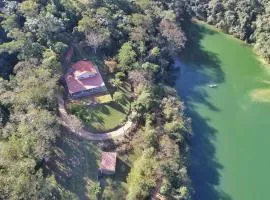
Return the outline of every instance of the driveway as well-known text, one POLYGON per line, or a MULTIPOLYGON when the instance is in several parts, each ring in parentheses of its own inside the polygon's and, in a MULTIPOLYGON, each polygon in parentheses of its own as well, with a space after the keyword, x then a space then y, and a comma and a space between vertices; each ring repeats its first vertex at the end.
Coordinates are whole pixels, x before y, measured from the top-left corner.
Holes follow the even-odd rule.
POLYGON ((108 132, 100 133, 93 133, 88 131, 84 129, 80 121, 74 116, 69 115, 66 110, 65 106, 65 102, 61 96, 59 96, 58 99, 58 106, 60 117, 60 123, 74 134, 80 137, 90 140, 100 141, 117 138, 122 136, 126 134, 131 128, 133 123, 131 121, 127 121, 126 124, 116 130, 108 132))

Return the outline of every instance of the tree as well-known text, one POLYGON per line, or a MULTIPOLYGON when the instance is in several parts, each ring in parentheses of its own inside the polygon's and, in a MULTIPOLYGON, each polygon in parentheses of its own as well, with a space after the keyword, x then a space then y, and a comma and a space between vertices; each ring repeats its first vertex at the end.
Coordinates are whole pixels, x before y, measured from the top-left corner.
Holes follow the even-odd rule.
POLYGON ((160 51, 159 47, 154 47, 151 51, 151 55, 155 56, 159 56, 160 55, 160 51))
POLYGON ((153 154, 153 149, 148 149, 143 152, 142 156, 137 159, 134 163, 134 165, 131 170, 128 176, 127 182, 128 186, 128 191, 127 200, 131 200, 142 199, 148 196, 150 191, 148 190, 155 185, 155 171, 157 168, 157 162, 153 154))
POLYGON ((123 103, 123 102, 125 99, 125 94, 124 96, 123 92, 119 91, 116 91, 113 95, 114 102, 115 101, 119 103, 123 103))
POLYGON ((133 49, 131 42, 125 42, 120 49, 118 54, 119 66, 124 71, 132 69, 133 65, 136 60, 136 53, 133 49))
POLYGON ((168 193, 171 189, 171 187, 170 183, 167 179, 163 179, 162 184, 160 188, 160 193, 164 195, 168 193))
POLYGON ((97 48, 104 44, 105 42, 109 42, 110 34, 110 33, 107 27, 103 27, 98 21, 97 19, 92 17, 88 15, 84 15, 82 19, 79 21, 78 25, 78 29, 80 32, 84 32, 87 44, 94 49, 95 54, 97 49, 97 48))
MULTIPOLYGON (((55 72, 61 72, 62 67, 60 62, 59 57, 54 51, 50 49, 46 49, 43 53, 42 67, 47 68, 45 69, 51 70, 55 72)), ((59 50, 62 51, 64 50, 59 50)))
POLYGON ((3 20, 2 20, 1 24, 6 31, 8 32, 12 30, 13 29, 19 28, 19 24, 18 23, 16 14, 12 14, 8 16, 5 16, 7 17, 3 20))
POLYGON ((78 30, 81 32, 87 33, 93 30, 93 31, 97 31, 99 27, 99 25, 96 19, 95 19, 88 15, 84 15, 80 21, 78 23, 78 30))
POLYGON ((96 196, 100 193, 101 189, 100 185, 98 184, 100 183, 93 183, 90 189, 90 191, 89 191, 92 196, 96 196))
POLYGON ((113 79, 111 79, 110 82, 114 87, 119 88, 123 85, 123 81, 121 79, 117 78, 113 79))
POLYGON ((23 109, 29 106, 39 106, 54 109, 56 108, 56 89, 57 81, 56 77, 52 77, 50 69, 34 68, 34 69, 27 67, 17 73, 15 80, 17 84, 15 90, 16 92, 12 95, 10 99, 13 104, 17 105, 17 109, 23 109))
POLYGON ((136 100, 133 104, 133 109, 141 113, 145 113, 151 109, 154 104, 154 100, 153 95, 151 88, 144 88, 140 94, 138 96, 136 100))
POLYGON ((178 193, 179 191, 179 198, 182 199, 186 200, 191 199, 191 196, 187 187, 186 186, 182 186, 181 188, 180 186, 178 193))
POLYGON ((143 10, 144 10, 150 7, 150 6, 152 2, 152 0, 138 0, 134 2, 142 9, 143 10))
POLYGON ((163 36, 166 37, 171 44, 173 46, 179 49, 183 48, 185 44, 186 40, 185 34, 184 33, 176 23, 165 19, 162 19, 160 23, 160 30, 163 36))
POLYGON ((0 176, 0 197, 4 199, 9 199, 13 200, 20 199, 49 199, 53 197, 49 194, 52 194, 53 188, 52 183, 50 183, 49 179, 44 179, 41 170, 38 170, 36 173, 34 170, 35 165, 35 161, 27 158, 22 161, 12 162, 14 163, 10 167, 6 168, 7 166, 0 165, 0 166, 4 171, 4 173, 1 169, 0 176))
POLYGON ((155 73, 153 72, 157 72, 159 68, 160 67, 156 64, 148 62, 146 62, 142 64, 142 67, 145 71, 155 73))
POLYGON ((56 42, 54 46, 55 47, 53 47, 55 52, 61 55, 67 51, 68 47, 68 45, 62 42, 56 42))
POLYGON ((194 0, 189 0, 186 5, 192 11, 191 13, 196 16, 208 23, 212 24, 226 32, 235 36, 250 43, 255 43, 255 49, 264 57, 269 60, 270 59, 268 47, 269 45, 268 34, 269 36, 269 1, 262 0, 262 1, 231 0, 229 1, 209 0, 198 3, 194 0))
POLYGON ((47 42, 50 40, 55 40, 56 36, 58 36, 59 33, 64 30, 64 23, 62 19, 55 16, 49 13, 41 13, 40 18, 38 21, 37 28, 37 35, 39 40, 42 41, 47 42))
POLYGON ((144 87, 145 86, 150 85, 150 84, 152 80, 152 78, 150 74, 144 71, 140 70, 133 70, 128 73, 128 79, 132 84, 135 90, 138 86, 140 86, 144 87))
POLYGON ((126 76, 124 72, 117 72, 115 75, 116 78, 122 80, 124 80, 126 76))
POLYGON ((107 179, 106 182, 106 186, 102 194, 102 199, 105 200, 117 200, 121 199, 126 196, 126 190, 125 185, 124 183, 120 183, 111 179, 107 179))
POLYGON ((38 13, 38 4, 33 0, 25 0, 27 1, 23 1, 20 5, 20 11, 26 16, 33 17, 37 15, 38 13))
POLYGON ((152 20, 149 16, 141 14, 138 14, 136 13, 132 15, 131 19, 133 27, 130 35, 131 39, 132 40, 138 43, 142 41, 146 41, 149 39, 148 36, 148 31, 149 33, 152 29, 152 20))
POLYGON ((94 49, 95 55, 98 47, 99 47, 107 41, 108 41, 109 36, 109 32, 104 30, 103 32, 87 32, 85 35, 87 44, 94 49))

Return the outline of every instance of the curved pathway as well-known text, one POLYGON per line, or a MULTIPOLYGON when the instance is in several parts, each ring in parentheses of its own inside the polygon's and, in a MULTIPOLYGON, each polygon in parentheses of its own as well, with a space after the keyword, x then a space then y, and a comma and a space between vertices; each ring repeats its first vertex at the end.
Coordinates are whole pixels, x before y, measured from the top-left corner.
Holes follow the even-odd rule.
POLYGON ((102 141, 103 140, 113 139, 124 135, 129 131, 132 126, 133 123, 131 121, 127 121, 126 124, 116 130, 109 132, 96 134, 85 130, 82 126, 80 120, 73 116, 68 114, 66 110, 65 105, 63 98, 59 96, 58 99, 58 108, 60 116, 60 122, 64 127, 68 128, 71 132, 80 137, 90 140, 102 141))

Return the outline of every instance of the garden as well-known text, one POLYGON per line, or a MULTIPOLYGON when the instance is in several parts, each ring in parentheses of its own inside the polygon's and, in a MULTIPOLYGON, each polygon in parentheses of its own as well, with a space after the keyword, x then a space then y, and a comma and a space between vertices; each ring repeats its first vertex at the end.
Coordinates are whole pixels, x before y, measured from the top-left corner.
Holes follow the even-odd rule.
POLYGON ((98 67, 104 81, 107 87, 109 92, 104 94, 92 95, 75 100, 73 99, 68 99, 66 102, 67 107, 67 111, 71 114, 75 116, 82 121, 85 129, 94 133, 102 133, 114 130, 123 125, 126 121, 130 112, 130 102, 131 86, 120 79, 123 77, 118 77, 114 79, 114 74, 107 71, 109 71, 105 65, 102 56, 97 56, 89 50, 78 44, 74 44, 73 48, 74 52, 72 58, 72 62, 75 62, 84 59, 90 60, 95 63, 98 67), (109 94, 113 92, 113 95, 109 94))

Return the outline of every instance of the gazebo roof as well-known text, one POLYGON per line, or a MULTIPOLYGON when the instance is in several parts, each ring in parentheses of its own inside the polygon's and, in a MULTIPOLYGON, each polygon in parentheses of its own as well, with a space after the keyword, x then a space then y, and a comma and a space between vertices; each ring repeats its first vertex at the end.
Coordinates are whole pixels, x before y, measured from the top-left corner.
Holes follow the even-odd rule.
POLYGON ((103 170, 115 172, 116 164, 116 159, 117 155, 116 152, 102 152, 101 155, 101 160, 100 169, 103 170))

